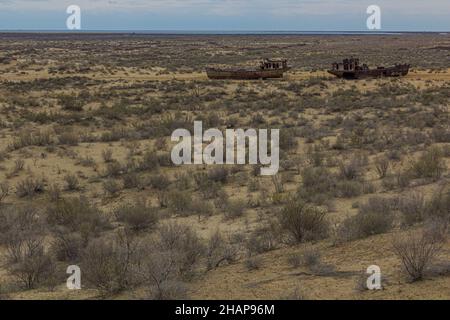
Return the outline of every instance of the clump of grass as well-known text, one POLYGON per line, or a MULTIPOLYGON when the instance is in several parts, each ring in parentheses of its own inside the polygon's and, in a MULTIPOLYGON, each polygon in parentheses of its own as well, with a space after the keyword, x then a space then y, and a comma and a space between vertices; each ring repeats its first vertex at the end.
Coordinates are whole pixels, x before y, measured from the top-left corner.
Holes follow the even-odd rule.
POLYGON ((384 156, 380 156, 375 159, 375 168, 378 175, 380 179, 382 179, 386 177, 388 173, 390 166, 390 161, 388 157, 384 156))
POLYGON ((75 191, 80 189, 79 181, 76 175, 72 174, 69 174, 65 176, 64 179, 66 183, 66 189, 69 191, 75 191))
POLYGON ((20 181, 16 186, 16 190, 17 196, 22 198, 25 197, 32 197, 39 193, 40 193, 44 192, 45 188, 44 187, 44 181, 41 179, 35 179, 31 177, 29 177, 24 180, 20 181))
POLYGON ((63 132, 58 138, 59 143, 63 145, 75 146, 79 144, 80 139, 79 135, 75 132, 71 131, 66 131, 68 132, 63 132))
POLYGON ((105 163, 109 163, 113 161, 113 153, 111 149, 106 149, 102 151, 102 157, 105 163))
POLYGON ((0 204, 2 203, 5 198, 9 195, 10 189, 9 184, 6 182, 1 182, 0 185, 0 204))
POLYGON ((29 146, 47 146, 52 144, 53 140, 51 136, 53 132, 47 131, 40 131, 34 132, 26 131, 22 131, 16 139, 8 146, 8 150, 17 150, 29 146))
POLYGON ((119 195, 119 193, 122 189, 121 185, 115 180, 113 179, 107 179, 107 180, 103 182, 103 189, 104 189, 106 194, 111 197, 115 197, 119 195))

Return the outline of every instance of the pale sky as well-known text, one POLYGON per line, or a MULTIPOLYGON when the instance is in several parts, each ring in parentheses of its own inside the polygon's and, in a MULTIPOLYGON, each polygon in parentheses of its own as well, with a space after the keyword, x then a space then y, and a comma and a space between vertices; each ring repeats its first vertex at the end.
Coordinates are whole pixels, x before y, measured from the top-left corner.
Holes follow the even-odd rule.
POLYGON ((371 5, 377 5, 381 8, 382 18, 382 31, 450 31, 450 0, 301 0, 141 0, 0 0, 0 30, 65 30, 67 16, 66 9, 69 5, 78 5, 82 11, 81 30, 238 30, 293 31, 366 31, 367 7, 371 5))

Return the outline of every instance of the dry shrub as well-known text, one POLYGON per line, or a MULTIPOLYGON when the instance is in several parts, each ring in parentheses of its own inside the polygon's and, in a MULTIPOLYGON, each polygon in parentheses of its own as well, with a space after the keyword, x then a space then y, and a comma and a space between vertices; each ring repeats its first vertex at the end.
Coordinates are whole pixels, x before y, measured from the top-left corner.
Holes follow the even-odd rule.
POLYGON ((15 206, 13 207, 3 208, 0 212, 0 243, 6 246, 6 268, 11 276, 21 284, 25 289, 32 289, 42 284, 48 283, 55 273, 55 264, 52 258, 44 248, 45 229, 37 209, 30 206, 15 206))
POLYGON ((67 95, 63 95, 61 94, 58 99, 62 109, 70 111, 74 111, 78 112, 83 110, 83 100, 77 96, 73 96, 68 94, 67 95))
POLYGON ((186 216, 192 213, 191 209, 192 207, 192 195, 191 193, 187 191, 183 191, 173 190, 174 191, 169 191, 167 194, 167 200, 168 208, 172 210, 174 213, 186 216))
POLYGON ((56 266, 51 256, 46 251, 42 242, 29 239, 26 239, 20 249, 20 252, 17 260, 13 263, 7 265, 7 268, 10 274, 15 278, 27 289, 33 289, 38 285, 48 283, 53 275, 54 275, 56 266))
POLYGON ((137 173, 132 172, 124 175, 123 174, 122 180, 124 189, 129 189, 136 188, 140 187, 142 183, 141 179, 137 173))
POLYGON ((208 179, 214 182, 226 183, 228 179, 229 172, 227 168, 226 167, 218 166, 209 170, 207 176, 208 174, 208 179))
POLYGON ((389 174, 382 181, 382 186, 388 190, 393 190, 397 188, 403 189, 407 188, 410 184, 413 177, 412 176, 410 171, 408 170, 403 171, 401 170, 396 171, 396 172, 389 174))
POLYGON ((106 149, 102 151, 102 157, 105 163, 109 163, 113 161, 113 151, 110 149, 106 149))
POLYGON ((184 282, 175 280, 163 280, 165 281, 158 282, 157 285, 151 285, 148 289, 148 298, 154 300, 186 300, 188 297, 187 291, 188 291, 186 286, 184 282))
POLYGON ((69 132, 63 132, 58 138, 59 144, 73 146, 77 146, 80 140, 80 137, 78 133, 71 131, 67 131, 69 132))
POLYGON ((289 254, 286 261, 292 268, 298 268, 301 266, 302 262, 302 258, 300 254, 296 252, 296 253, 289 254))
POLYGON ((260 257, 256 257, 255 256, 251 257, 248 257, 245 261, 244 263, 247 270, 250 271, 257 270, 261 269, 263 262, 263 261, 260 257))
POLYGON ((70 191, 74 191, 79 190, 79 181, 76 175, 73 174, 69 174, 65 176, 64 179, 66 183, 66 190, 70 191))
POLYGON ((413 231, 408 233, 407 235, 399 236, 393 239, 393 244, 392 244, 394 252, 401 261, 404 270, 412 281, 417 281, 422 280, 427 269, 436 257, 441 251, 443 246, 445 237, 443 237, 442 230, 436 228, 434 229, 427 228, 421 232, 423 233, 418 233, 413 231))
POLYGON ((174 176, 175 176, 175 181, 177 188, 182 189, 189 189, 192 187, 193 183, 193 179, 192 175, 189 171, 187 172, 176 172, 174 176))
POLYGON ((329 223, 326 219, 326 212, 320 208, 301 201, 290 201, 282 210, 279 216, 279 221, 282 229, 287 233, 289 241, 299 243, 323 239, 327 237, 329 229, 329 223))
POLYGON ((82 265, 83 275, 89 285, 101 290, 105 294, 111 294, 119 292, 123 290, 131 288, 138 283, 136 271, 134 268, 140 264, 140 256, 138 252, 138 244, 135 238, 124 232, 120 232, 112 239, 97 238, 91 241, 84 251, 82 257, 82 265))
POLYGON ((107 180, 103 182, 103 188, 105 192, 105 194, 109 196, 110 197, 117 197, 122 189, 122 187, 120 183, 113 179, 107 179, 107 180))
POLYGON ((121 175, 126 171, 120 162, 116 160, 114 160, 108 163, 107 162, 105 176, 110 177, 117 177, 121 175))
POLYGON ((413 164, 411 169, 413 173, 416 178, 429 178, 435 180, 440 179, 446 168, 441 148, 437 147, 430 147, 426 152, 422 154, 418 160, 413 164))
POLYGON ((336 186, 336 195, 343 198, 350 198, 360 196, 365 191, 364 188, 365 187, 363 183, 359 181, 351 180, 342 180, 344 181, 339 181, 336 186))
POLYGON ((298 193, 299 198, 306 200, 304 201, 313 202, 318 204, 322 204, 324 203, 334 196, 336 185, 336 178, 334 174, 329 170, 325 168, 321 167, 314 168, 312 167, 308 167, 303 170, 301 174, 302 178, 302 186, 299 188, 298 193))
POLYGON ((100 290, 105 294, 114 294, 124 290, 131 289, 138 285, 142 285, 146 288, 151 299, 171 299, 186 298, 186 292, 183 281, 191 276, 199 262, 204 251, 199 238, 189 227, 170 223, 162 226, 158 232, 142 241, 127 229, 122 229, 112 238, 98 238, 91 241, 83 253, 82 260, 82 268, 88 284, 100 290))
POLYGON ((225 205, 224 212, 225 218, 228 219, 235 219, 241 217, 244 213, 246 208, 246 204, 245 200, 237 199, 236 200, 232 199, 233 200, 228 200, 225 205))
POLYGON ((10 189, 9 184, 7 182, 3 182, 1 183, 0 184, 0 204, 2 203, 5 198, 9 195, 10 189))
POLYGON ((152 171, 157 170, 160 168, 160 164, 158 156, 155 150, 148 150, 144 155, 142 160, 139 165, 139 170, 144 171, 152 171))
POLYGON ((180 277, 178 273, 176 262, 171 252, 151 252, 143 262, 140 275, 144 284, 146 285, 148 293, 148 298, 155 300, 171 300, 186 299, 187 291, 185 284, 179 279, 180 277))
POLYGON ((348 162, 340 162, 339 167, 340 177, 349 180, 354 180, 358 178, 361 174, 361 170, 362 168, 359 160, 358 159, 354 159, 348 162))
POLYGON ((382 179, 386 177, 388 173, 388 171, 390 167, 390 161, 388 157, 384 156, 379 156, 381 157, 377 157, 374 162, 376 171, 380 179, 382 179))
POLYGON ((320 264, 321 264, 321 255, 320 251, 316 248, 312 247, 308 247, 303 250, 303 251, 300 256, 300 266, 303 266, 308 268, 311 269, 320 264))
POLYGON ((45 146, 49 145, 53 143, 53 139, 51 138, 52 132, 48 131, 38 131, 33 133, 29 131, 23 131, 19 133, 19 137, 14 140, 7 148, 9 150, 17 150, 29 146, 45 146))
POLYGON ((16 206, 0 207, 0 243, 7 247, 8 258, 9 262, 18 260, 20 256, 20 251, 23 246, 23 241, 30 239, 37 242, 42 241, 43 229, 43 225, 38 212, 36 208, 35 208, 30 205, 25 206, 16 206))
POLYGON ((54 183, 48 187, 48 196, 50 200, 50 201, 54 202, 60 200, 61 198, 61 190, 58 184, 54 183))
POLYGON ((298 143, 296 139, 295 132, 291 129, 287 129, 285 130, 281 130, 280 133, 280 137, 279 146, 282 151, 288 152, 295 149, 297 147, 298 143))
POLYGON ((148 289, 150 298, 159 300, 172 299, 179 299, 186 298, 186 290, 183 281, 190 278, 195 270, 204 252, 204 248, 195 232, 189 227, 174 223, 170 223, 161 226, 158 232, 155 240, 147 242, 145 251, 146 255, 141 265, 140 273, 143 283, 145 283, 148 289))
POLYGON ((411 192, 404 196, 399 199, 399 210, 403 215, 403 223, 408 226, 415 224, 423 221, 425 216, 425 199, 422 193, 418 192, 411 192))
POLYGON ((79 232, 83 235, 83 239, 87 239, 93 236, 97 236, 100 232, 109 228, 109 222, 103 213, 97 208, 89 203, 89 202, 86 198, 80 197, 81 198, 62 199, 50 205, 47 209, 47 221, 51 227, 63 227, 72 232, 79 232))
POLYGON ((224 263, 230 263, 235 261, 238 250, 238 248, 230 243, 227 239, 225 239, 221 233, 217 230, 209 239, 206 250, 207 270, 211 270, 217 268, 224 263))
POLYGON ((283 179, 281 175, 274 175, 270 177, 272 178, 271 179, 273 186, 274 184, 275 191, 278 195, 279 194, 284 192, 284 188, 283 179))
POLYGON ((62 261, 72 263, 78 263, 83 248, 85 243, 80 233, 76 232, 69 232, 64 228, 55 228, 53 235, 54 239, 52 241, 50 248, 51 253, 55 257, 57 261, 62 261))
POLYGON ((15 163, 14 168, 12 168, 10 172, 6 175, 7 178, 11 178, 18 175, 18 173, 24 169, 25 161, 22 159, 18 159, 14 161, 16 162, 15 163))
POLYGON ((148 181, 152 188, 159 190, 165 190, 170 186, 171 182, 169 178, 166 174, 156 174, 158 175, 154 175, 150 176, 148 181))
POLYGON ((219 197, 222 186, 223 185, 219 182, 214 182, 210 180, 209 181, 208 174, 204 172, 198 172, 194 174, 194 179, 199 191, 205 199, 211 199, 219 197))
POLYGON ((117 208, 114 212, 117 221, 121 222, 126 223, 129 228, 134 231, 140 231, 149 229, 154 227, 158 222, 159 218, 157 209, 149 206, 142 201, 132 204, 124 204, 117 208))
POLYGON ((215 210, 213 203, 210 201, 198 199, 193 199, 191 206, 191 211, 198 216, 199 221, 200 221, 202 217, 208 217, 214 214, 215 210))
POLYGON ((287 262, 294 268, 304 267, 308 270, 313 274, 318 275, 328 275, 336 271, 333 265, 323 263, 321 257, 321 253, 318 248, 313 247, 308 245, 302 252, 293 254, 289 256, 287 262))
POLYGON ((178 273, 183 277, 187 277, 193 272, 195 267, 199 262, 204 252, 204 247, 200 239, 194 231, 188 226, 176 223, 167 223, 162 225, 161 225, 158 231, 158 241, 156 245, 160 252, 167 252, 171 254, 176 263, 178 273))
POLYGON ((394 220, 394 216, 391 203, 388 199, 377 197, 373 197, 368 199, 367 203, 361 205, 357 214, 344 220, 337 230, 337 241, 342 242, 355 240, 365 238, 370 236, 387 232, 392 228, 394 220))
POLYGON ((432 197, 429 201, 426 206, 426 212, 429 217, 435 217, 444 219, 446 218, 448 219, 450 215, 450 188, 444 186, 437 191, 432 197))
POLYGON ((278 236, 277 237, 278 230, 274 224, 270 224, 270 225, 262 227, 258 229, 251 233, 251 234, 247 240, 245 245, 249 255, 258 254, 270 251, 276 249, 277 244, 278 236))

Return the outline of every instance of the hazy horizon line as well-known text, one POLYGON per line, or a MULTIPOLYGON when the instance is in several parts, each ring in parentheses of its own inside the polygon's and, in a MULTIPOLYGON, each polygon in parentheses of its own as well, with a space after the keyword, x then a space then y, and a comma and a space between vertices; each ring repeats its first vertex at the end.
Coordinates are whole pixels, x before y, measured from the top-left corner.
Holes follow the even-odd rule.
POLYGON ((385 30, 387 31, 379 30, 374 31, 364 30, 263 30, 251 29, 247 30, 219 29, 194 29, 190 30, 176 29, 92 29, 72 30, 68 30, 64 28, 58 29, 0 29, 0 33, 4 32, 9 33, 17 32, 20 33, 24 32, 35 33, 71 33, 75 34, 80 33, 164 33, 166 34, 175 33, 179 34, 184 33, 188 34, 195 33, 221 34, 226 33, 302 33, 334 33, 339 34, 343 33, 378 34, 411 33, 450 33, 450 30, 436 30, 431 31, 423 30, 385 30))

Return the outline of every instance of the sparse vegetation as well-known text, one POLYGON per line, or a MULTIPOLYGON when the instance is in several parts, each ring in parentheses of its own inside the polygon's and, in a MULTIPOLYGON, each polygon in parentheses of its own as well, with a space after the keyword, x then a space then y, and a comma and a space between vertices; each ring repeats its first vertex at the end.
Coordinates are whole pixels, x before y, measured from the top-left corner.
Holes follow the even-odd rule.
POLYGON ((450 221, 448 99, 450 92, 446 35, 429 34, 352 36, 287 35, 180 35, 66 34, 43 35, 11 33, 1 36, 0 156, 0 298, 65 298, 66 265, 73 264, 81 266, 83 290, 73 293, 81 299, 116 298, 156 299, 241 298, 248 299, 303 298, 353 299, 355 271, 374 263, 395 280, 395 289, 383 281, 387 289, 373 293, 359 291, 358 299, 382 298, 446 297, 448 248, 444 231, 450 221), (193 122, 202 120, 204 128, 232 129, 245 128, 280 129, 280 166, 277 176, 261 176, 261 165, 172 165, 173 130, 182 128, 192 131, 193 122), (323 76, 331 55, 349 56, 349 50, 373 66, 408 58, 414 69, 409 77, 344 81, 323 76), (205 67, 213 65, 253 65, 260 57, 286 56, 294 69, 281 81, 210 81, 204 74, 205 67), (411 280, 432 278, 434 285, 417 286, 398 278, 396 256, 411 280))

